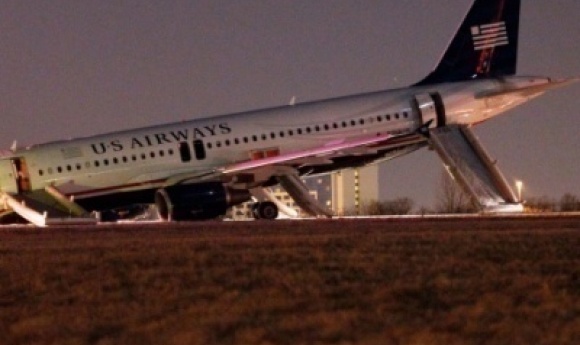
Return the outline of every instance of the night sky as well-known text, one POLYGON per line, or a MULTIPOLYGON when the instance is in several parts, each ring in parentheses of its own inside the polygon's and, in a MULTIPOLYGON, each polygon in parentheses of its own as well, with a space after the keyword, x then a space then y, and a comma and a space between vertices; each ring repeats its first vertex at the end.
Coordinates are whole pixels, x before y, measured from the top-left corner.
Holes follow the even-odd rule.
MULTIPOLYGON (((271 1, 165 1, 3 0, 0 12, 0 111, 3 120, 0 129, 0 147, 8 148, 16 139, 21 146, 130 128, 287 104, 294 95, 298 102, 406 86, 419 80, 434 67, 471 4, 470 0, 342 1, 281 0, 271 1)), ((524 196, 548 196, 558 198, 567 191, 580 196, 580 83, 545 95, 476 128, 476 133, 502 169, 509 181, 524 180, 524 196)), ((522 9, 518 74, 558 77, 580 76, 580 0, 533 1, 523 0, 522 9)), ((388 180, 382 194, 385 199, 408 195, 421 205, 431 206, 442 169, 435 152, 423 150, 385 164, 382 169, 383 178, 388 180)))

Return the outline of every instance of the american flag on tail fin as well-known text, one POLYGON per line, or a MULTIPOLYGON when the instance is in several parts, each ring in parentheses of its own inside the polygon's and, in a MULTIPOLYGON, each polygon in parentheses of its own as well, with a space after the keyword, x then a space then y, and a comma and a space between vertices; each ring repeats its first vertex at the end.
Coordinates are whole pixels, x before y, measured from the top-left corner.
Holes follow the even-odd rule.
POLYGON ((476 51, 501 46, 508 45, 509 43, 505 21, 481 25, 471 26, 471 32, 474 44, 474 48, 476 51))

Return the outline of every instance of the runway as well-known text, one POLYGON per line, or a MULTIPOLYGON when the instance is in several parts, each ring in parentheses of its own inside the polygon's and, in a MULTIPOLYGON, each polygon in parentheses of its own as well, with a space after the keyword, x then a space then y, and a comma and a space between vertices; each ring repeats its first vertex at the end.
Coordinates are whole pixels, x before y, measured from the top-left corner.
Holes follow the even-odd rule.
MULTIPOLYGON (((70 230, 77 229, 81 231, 130 228, 151 229, 198 229, 202 228, 221 229, 244 228, 248 226, 261 228, 265 225, 269 228, 293 228, 292 223, 313 222, 323 223, 332 227, 333 222, 349 222, 353 221, 367 223, 381 222, 384 226, 388 227, 394 224, 413 224, 422 228, 434 225, 440 226, 445 225, 453 228, 459 225, 477 224, 477 228, 500 222, 510 228, 526 225, 529 229, 537 227, 557 228, 562 226, 573 225, 580 221, 580 212, 569 212, 567 213, 538 213, 494 214, 449 214, 362 216, 350 216, 327 218, 315 218, 281 219, 272 222, 268 221, 256 221, 252 219, 242 220, 229 220, 231 219, 197 222, 165 222, 156 220, 140 221, 129 220, 125 221, 100 223, 96 225, 70 225, 50 226, 44 229, 54 231, 61 229, 66 229, 70 230)), ((38 230, 35 226, 28 224, 13 224, 11 225, 0 225, 0 232, 23 229, 38 230)))
POLYGON ((511 344, 549 343, 574 344, 580 337, 580 217, 576 215, 530 217, 401 218, 231 222, 102 224, 94 227, 65 227, 53 228, 13 227, 0 229, 0 331, 6 344, 38 343, 137 344, 217 343, 222 344, 274 344, 503 343, 508 339, 511 344))

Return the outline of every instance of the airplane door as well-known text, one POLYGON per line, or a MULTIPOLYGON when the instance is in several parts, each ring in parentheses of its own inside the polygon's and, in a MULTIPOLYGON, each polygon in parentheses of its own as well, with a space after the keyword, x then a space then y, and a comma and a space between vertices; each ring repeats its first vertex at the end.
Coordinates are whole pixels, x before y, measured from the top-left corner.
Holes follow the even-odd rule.
MULTIPOLYGON (((203 141, 201 140, 193 140, 193 154, 197 160, 204 160, 206 157, 206 153, 203 141)), ((179 149, 181 160, 184 163, 192 161, 192 153, 189 146, 188 142, 179 142, 179 149)))
POLYGON ((204 144, 202 140, 201 140, 198 139, 193 141, 193 144, 195 156, 197 160, 202 160, 206 158, 206 154, 204 144))
POLYGON ((16 194, 19 192, 18 179, 18 174, 15 166, 12 159, 2 159, 0 162, 0 189, 4 192, 12 194, 16 194))
POLYGON ((18 192, 22 193, 23 192, 27 192, 31 190, 31 186, 30 177, 27 165, 25 159, 20 157, 12 158, 12 164, 13 162, 14 169, 17 173, 16 180, 18 192))
POLYGON ((441 95, 438 93, 432 93, 428 94, 427 93, 423 94, 419 94, 415 95, 413 102, 413 107, 419 116, 420 122, 421 125, 425 124, 430 121, 432 121, 432 125, 429 127, 440 127, 445 126, 446 122, 445 108, 443 102, 441 95))

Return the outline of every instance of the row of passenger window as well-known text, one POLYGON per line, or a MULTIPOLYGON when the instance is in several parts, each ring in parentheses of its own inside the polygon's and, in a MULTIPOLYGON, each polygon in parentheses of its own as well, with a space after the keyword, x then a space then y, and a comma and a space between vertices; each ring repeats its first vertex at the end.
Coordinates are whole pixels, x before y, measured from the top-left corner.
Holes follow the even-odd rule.
MULTIPOLYGON (((174 149, 170 149, 166 150, 152 151, 148 153, 134 154, 130 156, 115 157, 111 159, 106 158, 101 160, 87 161, 83 164, 85 169, 89 169, 93 167, 98 168, 102 166, 107 167, 105 166, 115 165, 146 160, 149 159, 153 159, 159 157, 173 156, 175 153, 174 149)), ((51 175, 57 173, 80 171, 84 168, 80 162, 75 164, 69 164, 64 166, 50 167, 45 170, 41 169, 38 172, 40 177, 46 174, 51 175)))
MULTIPOLYGON (((242 143, 258 142, 261 138, 262 141, 278 137, 282 138, 289 136, 308 134, 315 132, 328 131, 332 129, 336 129, 352 127, 359 125, 371 124, 376 120, 377 122, 390 121, 394 119, 408 118, 410 113, 406 112, 382 115, 371 118, 337 122, 331 124, 317 125, 310 127, 300 128, 266 134, 248 136, 231 140, 227 139, 223 141, 210 142, 206 142, 207 149, 218 148, 223 146, 238 145, 242 143)), ((157 157, 173 156, 176 153, 171 148, 167 150, 152 151, 148 154, 142 152, 140 155, 134 154, 130 156, 115 157, 109 160, 108 158, 100 160, 88 161, 84 163, 84 168, 89 169, 93 167, 98 168, 102 166, 106 166, 127 163, 130 161, 135 162, 139 160, 153 159, 157 157)), ((45 170, 41 169, 38 172, 40 176, 49 175, 60 173, 76 171, 81 171, 83 167, 80 162, 73 165, 59 166, 54 168, 50 167, 45 170)), ((184 146, 182 142, 179 148, 182 161, 186 162, 191 160, 188 145, 184 146)), ((205 159, 205 153, 198 151, 203 150, 202 147, 195 147, 196 159, 205 159)))
POLYGON ((211 142, 207 142, 206 145, 207 149, 217 148, 224 146, 237 145, 244 143, 257 142, 260 140, 264 141, 270 139, 283 138, 287 136, 290 137, 296 135, 300 135, 333 130, 344 128, 353 127, 359 125, 371 124, 376 120, 377 122, 390 121, 394 119, 409 118, 409 114, 407 111, 400 113, 380 115, 366 119, 351 120, 349 121, 336 122, 329 124, 310 126, 303 128, 291 129, 284 131, 277 132, 272 132, 268 134, 254 135, 249 137, 235 138, 233 140, 227 139, 223 141, 216 141, 215 144, 211 142))

